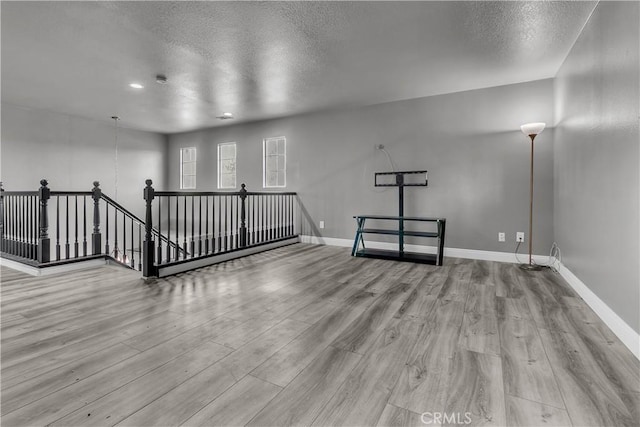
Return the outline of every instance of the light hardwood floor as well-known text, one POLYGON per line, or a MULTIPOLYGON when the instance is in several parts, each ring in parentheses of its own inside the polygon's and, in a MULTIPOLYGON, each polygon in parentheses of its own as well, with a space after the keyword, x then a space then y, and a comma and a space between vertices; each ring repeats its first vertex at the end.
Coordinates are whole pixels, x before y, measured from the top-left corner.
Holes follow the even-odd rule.
POLYGON ((447 258, 443 267, 350 257, 348 249, 298 244, 147 283, 136 273, 113 266, 35 279, 3 267, 1 281, 1 426, 74 426, 107 425, 132 426, 222 425, 283 426, 287 425, 348 426, 442 425, 531 426, 628 426, 640 424, 640 364, 560 277, 551 271, 525 272, 510 264, 447 258))

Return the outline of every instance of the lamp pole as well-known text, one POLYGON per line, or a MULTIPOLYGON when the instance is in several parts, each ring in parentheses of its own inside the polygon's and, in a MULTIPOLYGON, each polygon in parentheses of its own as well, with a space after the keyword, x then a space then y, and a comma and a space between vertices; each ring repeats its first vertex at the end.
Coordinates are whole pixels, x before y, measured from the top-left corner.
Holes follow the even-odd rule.
POLYGON ((529 252, 529 267, 533 266, 532 257, 532 240, 533 206, 534 170, 534 140, 536 136, 535 134, 528 135, 531 139, 531 147, 530 170, 530 195, 529 218, 528 248, 529 252))
POLYGON ((520 264, 520 268, 527 270, 538 270, 542 267, 533 263, 532 254, 532 243, 533 221, 533 201, 534 179, 534 143, 535 137, 543 131, 545 127, 545 123, 529 123, 521 126, 522 132, 530 138, 531 142, 530 165, 530 178, 529 217, 529 231, 528 240, 529 260, 528 264, 520 264))

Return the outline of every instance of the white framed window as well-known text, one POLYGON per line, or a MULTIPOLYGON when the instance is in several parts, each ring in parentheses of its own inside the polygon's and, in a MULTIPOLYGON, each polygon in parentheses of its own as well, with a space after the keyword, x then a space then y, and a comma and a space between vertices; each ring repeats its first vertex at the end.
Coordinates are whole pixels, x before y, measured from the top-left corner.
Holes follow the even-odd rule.
POLYGON ((236 189, 236 142, 229 142, 227 143, 222 143, 218 144, 218 189, 236 189))
POLYGON ((269 188, 286 187, 286 137, 275 137, 273 138, 267 138, 263 140, 263 188, 269 188))
POLYGON ((196 148, 194 147, 180 148, 180 189, 196 189, 196 148))

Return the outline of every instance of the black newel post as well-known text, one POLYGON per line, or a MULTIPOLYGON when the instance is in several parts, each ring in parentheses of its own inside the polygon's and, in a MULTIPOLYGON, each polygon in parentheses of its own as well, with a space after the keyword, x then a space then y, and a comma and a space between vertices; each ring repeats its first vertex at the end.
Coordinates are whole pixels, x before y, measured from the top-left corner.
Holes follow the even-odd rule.
POLYGON ((241 204, 241 213, 240 217, 241 221, 240 228, 240 247, 246 247, 247 243, 247 239, 246 216, 246 210, 245 201, 247 197, 247 191, 244 182, 241 186, 240 194, 241 204))
POLYGON ((94 181, 93 184, 92 194, 92 198, 94 203, 93 212, 93 222, 92 245, 92 253, 95 255, 101 253, 101 243, 100 220, 99 202, 102 194, 98 181, 94 181))
POLYGON ((154 198, 154 190, 152 187, 152 180, 150 179, 145 180, 146 186, 143 192, 144 198, 146 202, 145 229, 145 240, 143 246, 143 277, 152 277, 156 275, 154 263, 154 243, 152 235, 152 201, 154 198))
POLYGON ((4 189, 0 181, 0 251, 5 252, 5 236, 4 215, 4 189))
POLYGON ((46 263, 50 261, 50 240, 48 234, 48 201, 50 198, 50 189, 47 187, 48 183, 46 179, 42 179, 40 182, 41 186, 39 189, 39 199, 40 217, 39 230, 37 259, 39 263, 46 263))

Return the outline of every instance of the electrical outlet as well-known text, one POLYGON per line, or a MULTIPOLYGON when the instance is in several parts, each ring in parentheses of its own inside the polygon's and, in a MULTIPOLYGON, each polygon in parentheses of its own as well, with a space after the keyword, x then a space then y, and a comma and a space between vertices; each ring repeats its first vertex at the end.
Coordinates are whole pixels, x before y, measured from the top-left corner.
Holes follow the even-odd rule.
POLYGON ((325 221, 321 220, 320 222, 319 220, 319 227, 320 229, 324 229, 325 227, 325 221))
POLYGON ((516 235, 516 242, 524 242, 524 232, 517 232, 516 235))
POLYGON ((505 233, 503 232, 499 232, 498 235, 498 241, 501 242, 505 242, 506 238, 505 233))

